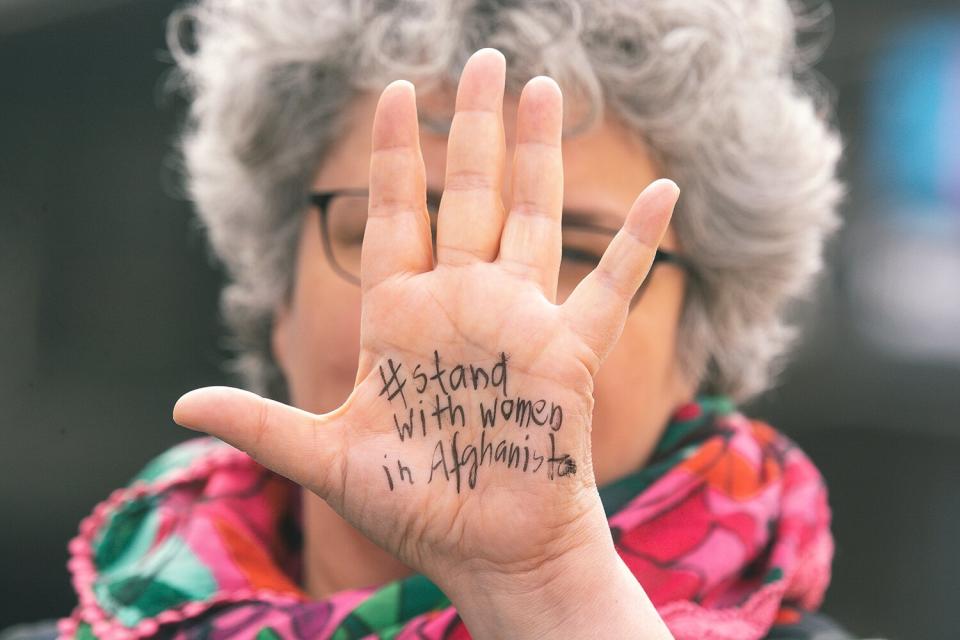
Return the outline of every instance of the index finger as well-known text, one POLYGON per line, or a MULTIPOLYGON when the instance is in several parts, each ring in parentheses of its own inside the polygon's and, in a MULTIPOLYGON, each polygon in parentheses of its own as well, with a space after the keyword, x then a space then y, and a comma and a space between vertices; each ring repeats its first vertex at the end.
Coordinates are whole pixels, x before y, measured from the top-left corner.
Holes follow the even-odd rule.
POLYGON ((433 269, 433 253, 430 221, 426 203, 425 167, 420 146, 415 90, 413 84, 405 80, 398 80, 389 84, 381 94, 374 116, 370 165, 368 215, 361 254, 361 287, 365 291, 394 274, 404 272, 423 272, 433 269))

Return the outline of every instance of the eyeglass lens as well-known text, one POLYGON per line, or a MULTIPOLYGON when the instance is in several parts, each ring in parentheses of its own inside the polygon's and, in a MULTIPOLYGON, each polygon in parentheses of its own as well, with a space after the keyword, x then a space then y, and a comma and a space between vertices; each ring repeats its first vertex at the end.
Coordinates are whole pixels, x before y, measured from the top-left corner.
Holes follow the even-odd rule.
MULTIPOLYGON (((367 195, 338 194, 327 203, 326 227, 323 231, 328 234, 329 244, 337 268, 359 281, 360 275, 361 251, 365 226, 367 221, 368 201, 367 195)), ((594 269, 612 239, 614 232, 581 225, 564 223, 562 230, 562 257, 558 280, 557 303, 562 302, 583 278, 594 269)), ((436 242, 436 227, 439 201, 428 201, 434 246, 436 242)))

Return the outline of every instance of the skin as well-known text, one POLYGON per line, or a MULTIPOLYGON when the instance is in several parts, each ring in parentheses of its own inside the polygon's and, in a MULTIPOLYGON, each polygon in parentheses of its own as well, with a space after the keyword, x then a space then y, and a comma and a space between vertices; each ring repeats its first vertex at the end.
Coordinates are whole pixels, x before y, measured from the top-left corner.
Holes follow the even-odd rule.
MULTIPOLYGON (((674 408, 693 397, 692 386, 683 377, 675 358, 676 336, 685 283, 683 271, 660 264, 650 272, 650 282, 627 319, 623 334, 597 374, 592 439, 594 471, 598 485, 605 485, 641 467, 648 458, 674 408)), ((300 239, 295 284, 291 299, 277 310, 273 339, 274 353, 288 383, 293 404, 310 412, 325 413, 341 405, 353 388, 359 355, 361 290, 335 273, 324 255, 317 215, 306 215, 300 239)), ((636 196, 637 186, 648 184, 661 175, 649 154, 617 121, 609 117, 584 134, 563 140, 564 207, 597 213, 597 219, 618 229, 636 196)), ((376 584, 410 575, 412 570, 350 526, 319 495, 304 492, 305 587, 312 596, 320 599, 337 591, 376 584)), ((366 186, 369 181, 371 126, 379 94, 361 94, 349 111, 349 127, 329 152, 312 182, 315 190, 366 186)), ((421 142, 428 188, 442 192, 447 156, 447 138, 421 128, 421 142)), ((515 154, 517 96, 504 96, 504 126, 508 158, 515 154)), ((672 228, 668 228, 660 247, 677 251, 678 245, 672 228)), ((510 205, 510 177, 507 173, 502 190, 504 205, 510 205)), ((421 101, 430 106, 442 97, 427 96, 421 101)))
POLYGON ((669 637, 651 606, 604 612, 601 620, 582 615, 564 599, 573 586, 646 595, 616 556, 595 489, 643 466, 675 407, 692 399, 695 385, 683 378, 674 353, 684 287, 683 272, 665 264, 648 272, 655 247, 679 250, 668 223, 677 191, 670 181, 652 182, 660 173, 640 144, 610 117, 584 135, 560 141, 561 95, 555 82, 543 76, 530 81, 519 98, 503 94, 503 57, 489 48, 473 55, 461 79, 450 139, 417 128, 413 85, 395 81, 380 94, 360 95, 350 110, 351 122, 317 171, 314 188, 370 187, 372 202, 411 204, 379 207, 368 223, 363 250, 363 286, 355 286, 333 273, 323 253, 316 215, 306 215, 299 245, 295 288, 291 300, 277 309, 272 346, 289 384, 294 408, 238 390, 218 387, 196 390, 178 400, 173 417, 179 424, 217 435, 310 490, 305 492, 305 588, 316 598, 424 571, 449 594, 477 638, 511 629, 520 638, 533 631, 527 596, 541 598, 566 616, 563 631, 576 635, 576 624, 669 637), (396 433, 382 429, 397 406, 384 407, 378 373, 389 355, 409 366, 425 361, 437 344, 457 362, 489 362, 500 349, 510 352, 514 390, 561 404, 567 417, 557 440, 579 463, 576 473, 554 482, 486 468, 475 491, 455 492, 443 482, 386 494, 378 455, 411 457, 416 441, 396 445, 396 433), (599 267, 572 295, 556 291, 560 205, 595 213, 610 226, 624 226, 599 267), (444 190, 435 269, 424 211, 416 212, 425 188, 444 190), (515 213, 513 200, 535 204, 544 217, 515 213), (628 302, 645 276, 652 279, 629 315, 628 302), (505 518, 513 527, 496 526, 505 518))

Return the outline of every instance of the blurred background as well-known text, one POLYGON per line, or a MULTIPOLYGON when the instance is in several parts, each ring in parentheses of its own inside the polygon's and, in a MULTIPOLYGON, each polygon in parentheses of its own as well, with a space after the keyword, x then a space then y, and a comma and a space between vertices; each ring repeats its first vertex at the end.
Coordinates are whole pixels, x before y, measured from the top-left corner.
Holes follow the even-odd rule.
MULTIPOLYGON (((184 104, 162 96, 164 19, 176 3, 167 0, 0 0, 0 513, 0 630, 9 624, 66 615, 75 604, 65 564, 67 543, 88 511, 163 449, 192 435, 169 419, 175 398, 195 386, 236 383, 217 368, 226 353, 216 305, 223 274, 208 256, 188 203, 177 195, 169 144, 181 121, 184 104)), ((835 91, 837 121, 847 142, 843 176, 851 186, 843 230, 828 249, 829 266, 813 303, 796 309, 807 335, 777 387, 744 408, 750 415, 768 420, 794 438, 821 468, 829 484, 837 545, 833 579, 823 609, 861 637, 957 639, 960 627, 960 269, 960 7, 955 0, 834 0, 833 37, 817 68, 835 91)))

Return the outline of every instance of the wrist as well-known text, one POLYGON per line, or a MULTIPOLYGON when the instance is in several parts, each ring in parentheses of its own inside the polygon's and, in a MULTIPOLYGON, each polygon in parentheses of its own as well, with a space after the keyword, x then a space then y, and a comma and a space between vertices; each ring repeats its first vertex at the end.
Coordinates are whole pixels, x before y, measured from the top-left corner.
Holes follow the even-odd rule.
POLYGON ((462 575, 460 581, 443 587, 475 640, 509 637, 518 639, 588 637, 672 638, 642 587, 617 553, 604 516, 604 529, 582 545, 522 573, 500 574, 475 573, 462 575))

